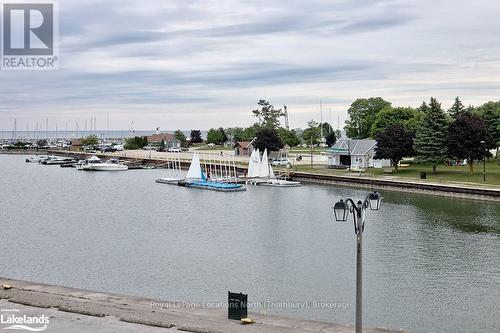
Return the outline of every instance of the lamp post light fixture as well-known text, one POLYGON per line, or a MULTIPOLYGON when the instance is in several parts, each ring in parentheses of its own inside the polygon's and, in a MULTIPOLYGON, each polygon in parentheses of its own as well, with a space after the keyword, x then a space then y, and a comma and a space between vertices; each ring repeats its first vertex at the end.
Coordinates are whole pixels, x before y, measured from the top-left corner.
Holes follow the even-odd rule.
POLYGON ((356 202, 350 198, 338 201, 333 207, 335 220, 339 222, 346 222, 350 213, 353 213, 354 230, 357 238, 356 277, 356 314, 355 333, 362 333, 362 236, 364 229, 365 217, 365 213, 368 208, 375 211, 380 209, 382 196, 375 190, 367 195, 364 201, 358 201, 356 202))

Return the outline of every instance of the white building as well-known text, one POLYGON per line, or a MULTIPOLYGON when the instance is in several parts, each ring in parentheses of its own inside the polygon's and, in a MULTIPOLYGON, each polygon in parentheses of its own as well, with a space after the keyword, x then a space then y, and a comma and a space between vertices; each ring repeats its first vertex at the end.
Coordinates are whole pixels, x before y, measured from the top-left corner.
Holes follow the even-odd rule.
POLYGON ((371 167, 380 168, 392 166, 390 160, 378 160, 374 159, 375 154, 376 142, 375 140, 365 139, 348 139, 342 138, 333 146, 330 149, 328 153, 328 166, 332 168, 346 168, 350 166, 356 168, 366 168, 371 167))

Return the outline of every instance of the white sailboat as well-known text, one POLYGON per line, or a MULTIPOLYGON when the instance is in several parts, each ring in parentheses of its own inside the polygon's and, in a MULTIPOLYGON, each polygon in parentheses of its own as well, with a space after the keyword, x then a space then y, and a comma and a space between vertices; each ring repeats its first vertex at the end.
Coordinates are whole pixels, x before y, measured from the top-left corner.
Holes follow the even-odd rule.
POLYGON ((192 159, 186 178, 188 180, 200 180, 204 178, 204 176, 202 172, 201 167, 199 156, 197 152, 195 152, 192 159))
POLYGON ((176 184, 180 181, 184 181, 186 179, 182 175, 180 159, 180 157, 174 155, 171 159, 167 158, 168 168, 168 176, 166 177, 160 178, 156 180, 156 182, 161 183, 172 184, 176 184))
MULTIPOLYGON (((301 183, 296 181, 290 181, 283 179, 277 179, 275 174, 270 163, 269 162, 267 154, 267 149, 265 149, 262 158, 259 163, 256 176, 250 180, 250 183, 261 186, 282 187, 294 187, 301 186, 301 183)), ((258 154, 260 157, 260 152, 258 154)), ((250 169, 249 172, 250 175, 250 169)), ((254 172, 254 170, 251 171, 254 172)))

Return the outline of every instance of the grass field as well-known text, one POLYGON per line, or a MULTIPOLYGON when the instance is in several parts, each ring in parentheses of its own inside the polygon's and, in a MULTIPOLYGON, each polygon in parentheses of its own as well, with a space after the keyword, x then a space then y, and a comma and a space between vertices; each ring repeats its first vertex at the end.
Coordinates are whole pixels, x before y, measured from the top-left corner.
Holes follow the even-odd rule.
MULTIPOLYGON (((439 166, 436 173, 434 174, 431 166, 421 165, 413 165, 399 169, 398 173, 394 174, 385 174, 383 169, 377 169, 369 168, 363 174, 364 177, 369 177, 391 179, 399 180, 403 179, 420 180, 420 172, 427 172, 427 181, 441 183, 471 183, 477 185, 492 186, 500 186, 500 165, 495 161, 488 161, 486 164, 486 182, 483 181, 483 164, 474 164, 474 174, 470 175, 468 166, 439 166)), ((359 175, 359 172, 351 172, 344 170, 326 169, 325 165, 317 165, 312 168, 308 165, 297 165, 293 168, 297 171, 311 172, 321 174, 344 175, 359 175)))

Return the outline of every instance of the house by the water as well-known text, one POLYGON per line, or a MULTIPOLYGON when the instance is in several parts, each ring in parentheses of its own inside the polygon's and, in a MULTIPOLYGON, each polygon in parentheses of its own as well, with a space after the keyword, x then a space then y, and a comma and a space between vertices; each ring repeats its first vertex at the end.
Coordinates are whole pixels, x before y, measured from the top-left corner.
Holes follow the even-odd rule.
POLYGON ((335 168, 346 168, 350 166, 356 168, 366 168, 371 167, 378 168, 391 167, 391 161, 387 159, 378 160, 374 159, 376 146, 376 141, 369 139, 351 139, 341 138, 328 151, 328 167, 335 168))

